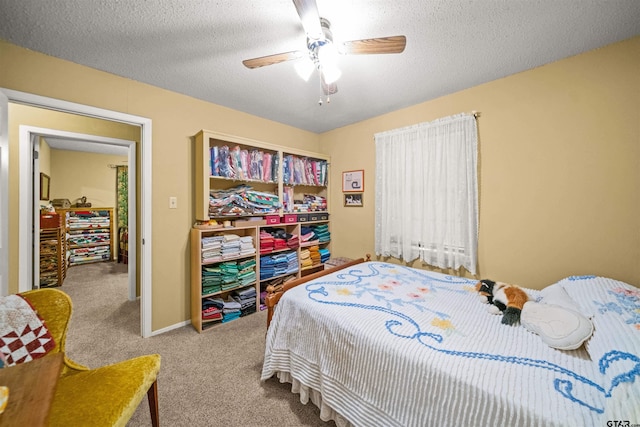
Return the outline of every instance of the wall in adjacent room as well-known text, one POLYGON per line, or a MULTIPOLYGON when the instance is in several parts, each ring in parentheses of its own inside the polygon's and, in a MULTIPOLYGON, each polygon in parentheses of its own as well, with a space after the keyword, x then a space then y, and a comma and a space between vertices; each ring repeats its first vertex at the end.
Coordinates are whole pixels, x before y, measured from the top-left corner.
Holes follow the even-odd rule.
POLYGON ((91 203, 93 207, 116 207, 116 169, 109 165, 126 165, 127 156, 123 156, 65 150, 51 149, 51 199, 69 199, 73 205, 82 197, 87 197, 87 202, 91 203))

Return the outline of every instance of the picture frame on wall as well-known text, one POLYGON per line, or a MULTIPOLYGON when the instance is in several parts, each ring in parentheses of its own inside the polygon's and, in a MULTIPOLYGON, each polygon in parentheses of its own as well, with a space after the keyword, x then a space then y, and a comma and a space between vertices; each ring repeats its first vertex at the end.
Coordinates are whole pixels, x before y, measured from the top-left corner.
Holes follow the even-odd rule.
POLYGON ((50 177, 44 173, 40 173, 40 200, 49 200, 50 196, 50 177))
POLYGON ((344 206, 347 207, 363 207, 363 193, 350 193, 342 195, 344 196, 344 206))
POLYGON ((342 189, 343 192, 364 192, 364 170, 353 170, 343 172, 342 177, 343 178, 342 189))

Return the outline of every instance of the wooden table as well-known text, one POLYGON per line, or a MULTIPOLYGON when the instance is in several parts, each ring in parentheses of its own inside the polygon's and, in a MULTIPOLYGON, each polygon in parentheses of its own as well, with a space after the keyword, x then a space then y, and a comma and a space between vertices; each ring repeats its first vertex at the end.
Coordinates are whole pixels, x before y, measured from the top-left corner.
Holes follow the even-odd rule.
POLYGON ((56 384, 62 368, 63 358, 63 353, 55 353, 32 361, 0 369, 0 385, 9 387, 9 397, 7 406, 0 416, 0 426, 46 426, 50 407, 54 396, 56 384))

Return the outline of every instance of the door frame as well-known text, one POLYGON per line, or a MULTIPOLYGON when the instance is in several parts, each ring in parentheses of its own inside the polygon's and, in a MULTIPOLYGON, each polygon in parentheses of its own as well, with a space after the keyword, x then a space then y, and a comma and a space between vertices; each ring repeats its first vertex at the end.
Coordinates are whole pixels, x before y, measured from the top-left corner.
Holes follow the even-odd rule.
MULTIPOLYGON (((20 221, 19 228, 20 241, 19 258, 19 292, 29 290, 33 287, 39 287, 39 281, 35 279, 39 274, 39 263, 37 239, 40 231, 39 222, 39 211, 37 207, 39 200, 39 160, 32 155, 39 149, 35 137, 51 137, 81 141, 95 147, 96 144, 118 146, 127 151, 129 169, 128 180, 128 218, 136 218, 136 145, 135 141, 129 141, 120 139, 24 125, 19 125, 20 177, 20 202, 31 200, 32 206, 20 206, 20 218, 28 217, 21 213, 28 209, 32 214, 29 221, 20 221), (30 193, 29 197, 21 197, 30 193), (34 261, 28 263, 29 258, 34 261)), ((131 252, 130 261, 128 265, 128 298, 132 301, 136 300, 136 251, 137 235, 135 220, 128 227, 128 232, 132 242, 129 246, 131 252)))
MULTIPOLYGON (((151 278, 152 238, 152 120, 148 118, 32 94, 4 88, 0 88, 0 275, 0 293, 5 296, 8 292, 8 241, 9 219, 8 197, 9 187, 8 183, 9 171, 8 112, 9 102, 22 104, 74 114, 140 126, 141 130, 140 150, 141 154, 140 183, 140 204, 139 208, 141 226, 140 235, 140 288, 141 310, 140 327, 142 337, 152 336, 152 282, 151 278)), ((31 201, 23 202, 23 197, 31 197, 20 193, 20 203, 21 212, 25 205, 30 205, 31 201)), ((24 215, 33 217, 30 209, 24 215)))

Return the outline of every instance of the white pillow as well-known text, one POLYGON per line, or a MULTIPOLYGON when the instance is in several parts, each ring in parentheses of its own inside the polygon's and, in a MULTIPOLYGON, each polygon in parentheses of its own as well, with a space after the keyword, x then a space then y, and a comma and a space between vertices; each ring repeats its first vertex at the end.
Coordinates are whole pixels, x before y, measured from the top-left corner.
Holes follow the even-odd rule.
POLYGON ((541 337, 542 341, 551 347, 562 350, 571 350, 579 348, 593 333, 593 326, 590 320, 578 312, 560 305, 540 303, 530 301, 524 304, 521 314, 520 322, 529 331, 537 334, 541 337))
POLYGON ((590 319, 593 315, 592 311, 582 308, 567 292, 564 288, 561 283, 556 283, 545 288, 540 291, 540 299, 538 302, 555 305, 568 309, 581 314, 590 319))

